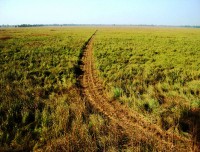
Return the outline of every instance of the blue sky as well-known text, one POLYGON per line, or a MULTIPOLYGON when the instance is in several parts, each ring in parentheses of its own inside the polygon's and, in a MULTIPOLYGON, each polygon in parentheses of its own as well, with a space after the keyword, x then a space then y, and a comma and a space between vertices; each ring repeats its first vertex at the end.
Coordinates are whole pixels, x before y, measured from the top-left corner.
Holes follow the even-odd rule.
POLYGON ((62 24, 126 24, 144 24, 167 25, 200 25, 200 0, 0 0, 0 24, 55 24, 53 23, 62 24))

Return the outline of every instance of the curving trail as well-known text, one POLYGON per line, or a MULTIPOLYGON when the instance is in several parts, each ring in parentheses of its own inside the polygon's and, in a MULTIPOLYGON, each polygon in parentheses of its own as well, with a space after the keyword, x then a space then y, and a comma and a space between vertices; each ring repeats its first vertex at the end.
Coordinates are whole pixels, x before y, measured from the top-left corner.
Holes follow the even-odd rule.
POLYGON ((110 101, 103 92, 103 88, 102 85, 98 79, 98 76, 95 69, 94 64, 94 59, 93 55, 92 44, 97 30, 92 36, 88 42, 84 51, 82 59, 82 64, 83 62, 82 69, 83 73, 81 83, 84 94, 84 98, 85 96, 94 109, 101 113, 105 116, 113 123, 123 129, 123 130, 130 138, 135 136, 136 139, 140 141, 147 141, 152 144, 160 151, 164 151, 162 150, 169 151, 192 151, 192 142, 184 138, 177 135, 168 133, 164 131, 157 126, 149 122, 142 116, 136 112, 128 110, 128 108, 116 101, 110 101))

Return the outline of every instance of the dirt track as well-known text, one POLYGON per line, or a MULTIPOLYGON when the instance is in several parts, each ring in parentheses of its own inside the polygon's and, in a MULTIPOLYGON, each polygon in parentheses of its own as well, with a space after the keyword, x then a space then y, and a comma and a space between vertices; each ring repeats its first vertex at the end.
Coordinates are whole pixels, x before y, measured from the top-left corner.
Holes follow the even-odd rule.
POLYGON ((149 143, 153 143, 154 145, 159 151, 164 149, 167 151, 192 151, 191 146, 192 148, 192 142, 184 138, 177 135, 168 133, 164 131, 157 126, 149 122, 142 116, 136 112, 128 110, 128 108, 116 101, 110 101, 102 91, 103 87, 98 78, 96 71, 94 67, 94 60, 92 46, 93 41, 95 37, 96 31, 92 36, 85 48, 82 59, 82 70, 83 72, 81 84, 83 89, 84 95, 88 100, 94 109, 101 113, 111 121, 115 124, 122 128, 127 135, 131 138, 134 137, 141 141, 149 141, 149 143))

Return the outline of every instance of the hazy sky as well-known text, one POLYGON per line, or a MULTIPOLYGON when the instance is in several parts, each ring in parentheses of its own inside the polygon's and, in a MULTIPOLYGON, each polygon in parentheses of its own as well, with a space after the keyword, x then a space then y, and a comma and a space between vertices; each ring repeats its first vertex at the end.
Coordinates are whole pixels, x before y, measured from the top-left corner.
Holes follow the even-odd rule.
POLYGON ((55 23, 62 24, 72 24, 70 23, 79 24, 146 24, 169 25, 200 25, 200 0, 0 0, 0 24, 51 24, 55 23))

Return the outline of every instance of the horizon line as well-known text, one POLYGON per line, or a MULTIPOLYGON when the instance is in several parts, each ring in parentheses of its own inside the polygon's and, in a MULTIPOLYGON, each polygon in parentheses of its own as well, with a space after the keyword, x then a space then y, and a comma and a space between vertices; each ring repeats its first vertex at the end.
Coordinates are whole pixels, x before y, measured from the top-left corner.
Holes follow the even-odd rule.
POLYGON ((22 24, 0 24, 0 27, 24 27, 28 26, 26 27, 37 26, 156 26, 160 27, 158 26, 169 27, 200 27, 200 25, 187 25, 189 24, 181 25, 169 25, 165 24, 167 25, 163 24, 114 24, 116 23, 110 24, 78 24, 72 23, 68 24, 70 23, 66 24, 65 23, 63 24, 56 23, 46 24, 28 24, 24 23, 22 24))

